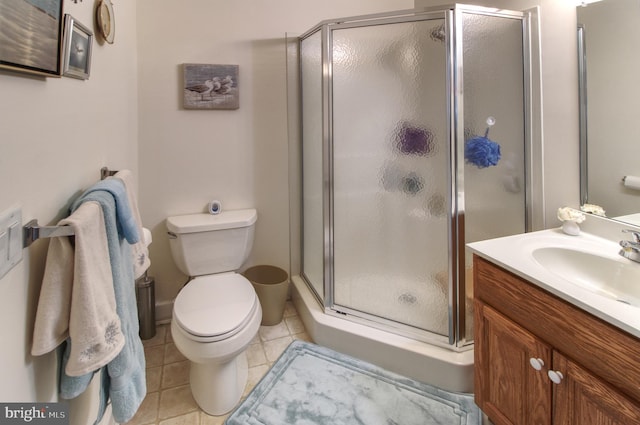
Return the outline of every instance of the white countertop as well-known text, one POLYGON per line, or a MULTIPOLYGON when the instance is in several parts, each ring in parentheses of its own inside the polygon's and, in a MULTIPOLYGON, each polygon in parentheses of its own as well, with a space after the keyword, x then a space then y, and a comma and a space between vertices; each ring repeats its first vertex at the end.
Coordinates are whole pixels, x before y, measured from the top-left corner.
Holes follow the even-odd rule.
POLYGON ((537 262, 531 254, 534 249, 545 247, 558 247, 594 253, 604 257, 636 264, 618 254, 621 247, 615 242, 583 232, 577 236, 566 235, 559 229, 551 229, 511 236, 466 244, 468 248, 475 254, 525 279, 570 303, 619 328, 640 339, 640 308, 617 301, 594 293, 551 272, 537 262))

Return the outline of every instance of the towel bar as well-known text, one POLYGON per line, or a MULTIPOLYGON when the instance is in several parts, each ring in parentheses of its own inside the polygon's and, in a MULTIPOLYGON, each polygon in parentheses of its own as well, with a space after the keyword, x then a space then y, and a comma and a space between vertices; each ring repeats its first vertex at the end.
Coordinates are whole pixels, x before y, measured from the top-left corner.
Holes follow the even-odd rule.
POLYGON ((36 240, 42 238, 69 236, 75 235, 72 226, 39 226, 37 220, 33 219, 23 226, 23 247, 25 248, 31 245, 36 240))
MULTIPOLYGON (((29 246, 38 239, 43 238, 70 236, 74 236, 74 230, 69 226, 40 226, 35 218, 23 226, 23 247, 25 248, 29 246)), ((116 174, 118 171, 109 170, 106 166, 100 169, 101 181, 116 174)))
POLYGON ((103 180, 107 178, 107 177, 114 176, 118 171, 109 170, 107 167, 103 167, 100 171, 101 171, 101 180, 103 180))

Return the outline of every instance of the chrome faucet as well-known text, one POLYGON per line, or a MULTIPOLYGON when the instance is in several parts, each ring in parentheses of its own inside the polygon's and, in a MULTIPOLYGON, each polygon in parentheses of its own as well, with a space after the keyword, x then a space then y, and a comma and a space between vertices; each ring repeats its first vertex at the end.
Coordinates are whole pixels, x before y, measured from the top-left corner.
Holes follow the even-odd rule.
POLYGON ((622 232, 627 233, 631 233, 633 240, 621 240, 619 243, 622 248, 619 252, 620 255, 626 258, 636 262, 640 262, 640 231, 633 230, 629 229, 623 229, 622 232))

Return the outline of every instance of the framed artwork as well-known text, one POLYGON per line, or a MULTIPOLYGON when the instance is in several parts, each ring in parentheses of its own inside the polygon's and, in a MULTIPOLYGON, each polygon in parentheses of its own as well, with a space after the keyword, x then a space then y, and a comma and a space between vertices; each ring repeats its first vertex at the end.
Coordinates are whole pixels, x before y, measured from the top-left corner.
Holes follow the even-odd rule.
POLYGON ((77 21, 70 15, 66 13, 65 17, 63 45, 63 75, 66 76, 81 79, 88 79, 90 74, 91 57, 93 40, 93 33, 86 27, 77 21))
POLYGON ((63 26, 63 0, 0 0, 0 68, 52 77, 59 77, 61 73, 61 38, 63 26))
POLYGON ((184 82, 183 93, 184 91, 184 109, 230 110, 239 108, 238 65, 194 64, 183 64, 184 82))

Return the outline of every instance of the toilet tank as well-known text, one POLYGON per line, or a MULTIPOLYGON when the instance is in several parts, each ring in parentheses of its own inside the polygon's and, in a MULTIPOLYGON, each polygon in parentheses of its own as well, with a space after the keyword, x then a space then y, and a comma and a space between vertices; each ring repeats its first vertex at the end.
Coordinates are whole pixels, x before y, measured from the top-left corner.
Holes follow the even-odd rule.
POLYGON ((172 255, 177 266, 185 274, 189 276, 197 276, 238 270, 247 259, 252 249, 257 211, 253 209, 223 211, 216 215, 205 213, 183 215, 168 217, 166 223, 172 255))

